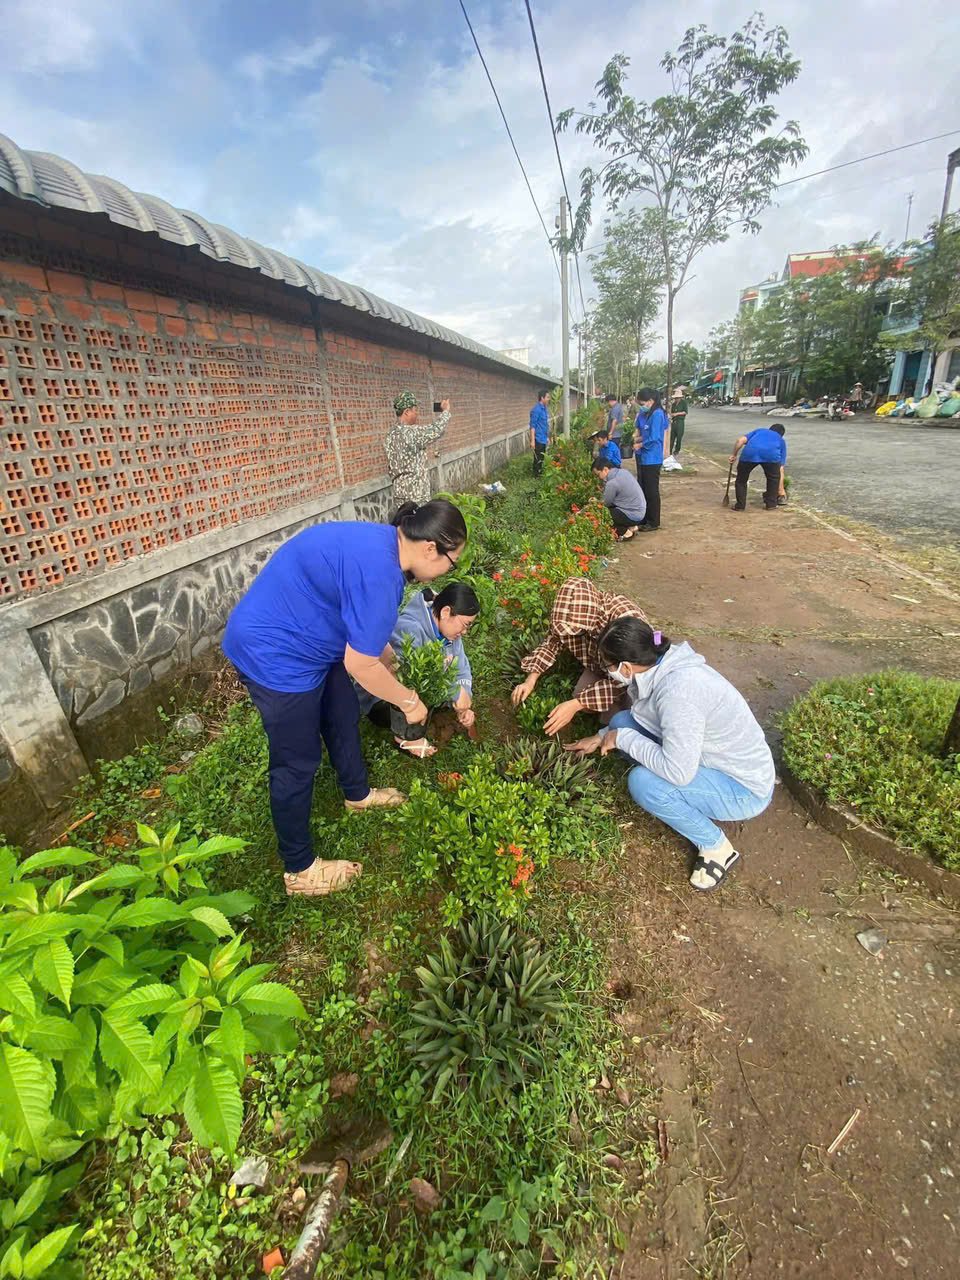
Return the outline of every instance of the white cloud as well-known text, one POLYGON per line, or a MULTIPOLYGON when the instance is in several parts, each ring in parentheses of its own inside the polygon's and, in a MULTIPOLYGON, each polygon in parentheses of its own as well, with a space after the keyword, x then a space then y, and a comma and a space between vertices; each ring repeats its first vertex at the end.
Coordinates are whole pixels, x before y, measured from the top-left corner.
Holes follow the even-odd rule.
POLYGON ((136 58, 139 54, 137 6, 119 6, 111 0, 25 0, 5 0, 0 6, 0 43, 7 75, 13 68, 19 73, 48 75, 69 72, 87 72, 99 68, 110 54, 136 58))
POLYGON ((290 42, 269 52, 255 52, 242 56, 237 65, 240 72, 260 84, 272 76, 287 76, 316 68, 326 56, 333 45, 333 40, 326 36, 319 36, 302 45, 290 42))

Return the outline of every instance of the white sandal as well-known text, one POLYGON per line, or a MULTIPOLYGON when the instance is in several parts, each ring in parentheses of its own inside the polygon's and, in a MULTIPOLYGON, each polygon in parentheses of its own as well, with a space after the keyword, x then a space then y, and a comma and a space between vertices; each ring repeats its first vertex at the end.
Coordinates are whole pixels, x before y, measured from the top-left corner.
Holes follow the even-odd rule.
POLYGON ((395 739, 398 750, 421 760, 436 754, 437 749, 426 737, 416 740, 395 739))

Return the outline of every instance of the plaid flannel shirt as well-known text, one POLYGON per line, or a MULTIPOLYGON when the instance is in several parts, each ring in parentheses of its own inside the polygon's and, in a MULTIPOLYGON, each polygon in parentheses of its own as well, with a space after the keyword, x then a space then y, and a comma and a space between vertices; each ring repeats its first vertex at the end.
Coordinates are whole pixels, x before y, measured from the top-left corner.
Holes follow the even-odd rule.
MULTIPOLYGON (((646 621, 645 613, 633 602, 618 594, 602 592, 588 579, 568 579, 559 590, 552 610, 550 631, 542 643, 521 662, 521 669, 527 673, 545 674, 553 665, 565 647, 586 670, 599 670, 601 665, 598 644, 599 637, 610 622, 625 616, 634 616, 646 621)), ((623 697, 623 688, 604 675, 577 696, 584 708, 596 712, 607 712, 623 697)))

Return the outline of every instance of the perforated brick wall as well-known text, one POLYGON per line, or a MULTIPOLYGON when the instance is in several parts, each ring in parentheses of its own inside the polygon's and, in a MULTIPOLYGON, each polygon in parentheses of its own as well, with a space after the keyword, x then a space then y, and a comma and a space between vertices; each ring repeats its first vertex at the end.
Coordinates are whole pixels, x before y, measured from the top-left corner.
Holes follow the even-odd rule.
POLYGON ((427 418, 435 395, 453 399, 454 417, 441 448, 447 454, 524 427, 535 388, 522 379, 477 369, 313 324, 306 298, 233 269, 190 268, 168 245, 147 254, 131 232, 87 237, 44 215, 0 205, 0 601, 43 592, 203 534, 291 508, 339 488, 374 480, 386 472, 383 438, 395 420, 391 405, 397 391, 409 386, 420 398, 427 418))

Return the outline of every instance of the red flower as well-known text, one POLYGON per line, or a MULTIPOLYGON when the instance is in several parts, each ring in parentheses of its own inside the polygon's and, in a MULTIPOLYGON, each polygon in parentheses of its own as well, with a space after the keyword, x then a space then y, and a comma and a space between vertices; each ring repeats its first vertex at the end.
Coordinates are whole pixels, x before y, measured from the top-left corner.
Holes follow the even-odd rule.
POLYGON ((492 576, 492 581, 499 582, 502 578, 502 572, 495 572, 492 576))

